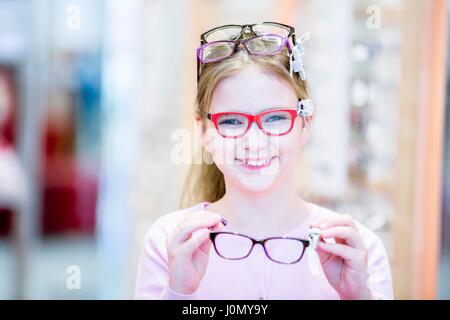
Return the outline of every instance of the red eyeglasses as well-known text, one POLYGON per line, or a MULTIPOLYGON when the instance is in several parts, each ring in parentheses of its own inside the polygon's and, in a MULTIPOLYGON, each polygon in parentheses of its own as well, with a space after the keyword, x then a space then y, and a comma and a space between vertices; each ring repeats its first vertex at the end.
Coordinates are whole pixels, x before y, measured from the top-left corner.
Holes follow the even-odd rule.
POLYGON ((273 136, 279 136, 287 134, 292 130, 295 118, 299 115, 299 111, 292 109, 272 109, 254 115, 240 112, 223 112, 211 114, 209 113, 206 114, 207 118, 213 122, 220 135, 226 138, 237 138, 246 134, 250 128, 253 122, 256 122, 259 128, 268 135, 273 136))

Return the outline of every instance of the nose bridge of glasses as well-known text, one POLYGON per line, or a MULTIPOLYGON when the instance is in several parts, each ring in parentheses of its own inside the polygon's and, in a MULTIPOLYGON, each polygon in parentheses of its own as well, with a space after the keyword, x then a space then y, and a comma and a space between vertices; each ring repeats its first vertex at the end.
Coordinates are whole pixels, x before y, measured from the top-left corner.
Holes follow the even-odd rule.
POLYGON ((265 245, 265 241, 264 239, 262 240, 251 239, 252 241, 252 247, 250 251, 252 251, 256 248, 254 247, 259 244, 261 247, 262 251, 266 251, 265 245))
POLYGON ((248 24, 247 25, 243 25, 242 28, 241 32, 240 37, 243 37, 244 34, 249 34, 256 35, 256 34, 253 30, 252 25, 248 24))
POLYGON ((259 120, 258 121, 259 117, 257 113, 256 115, 254 114, 249 114, 248 113, 247 118, 249 122, 249 128, 255 124, 260 128, 261 128, 258 122, 259 120))
POLYGON ((242 35, 241 38, 237 40, 235 40, 235 43, 233 52, 235 52, 236 51, 238 47, 242 46, 246 50, 248 54, 252 54, 251 50, 248 48, 247 44, 248 40, 250 40, 253 38, 242 38, 242 35))

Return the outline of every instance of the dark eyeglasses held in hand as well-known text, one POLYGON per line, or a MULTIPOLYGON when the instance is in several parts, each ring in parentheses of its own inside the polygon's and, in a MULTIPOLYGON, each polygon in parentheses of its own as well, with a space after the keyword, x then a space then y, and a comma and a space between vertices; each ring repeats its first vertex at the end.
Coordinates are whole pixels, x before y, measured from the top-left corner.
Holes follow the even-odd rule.
POLYGON ((311 240, 302 239, 293 237, 270 237, 265 239, 257 240, 248 236, 234 232, 224 232, 211 232, 210 237, 216 252, 222 258, 230 260, 240 260, 248 257, 256 244, 262 245, 266 256, 272 261, 281 264, 293 264, 299 262, 302 258, 307 247, 311 246, 311 240))

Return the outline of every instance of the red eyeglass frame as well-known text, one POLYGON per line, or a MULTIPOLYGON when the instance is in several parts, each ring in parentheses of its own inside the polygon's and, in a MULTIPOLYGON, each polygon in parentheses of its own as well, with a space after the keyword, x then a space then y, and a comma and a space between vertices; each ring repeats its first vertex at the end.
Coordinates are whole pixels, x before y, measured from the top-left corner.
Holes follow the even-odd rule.
POLYGON ((295 110, 296 109, 285 109, 281 108, 279 109, 272 109, 261 112, 256 115, 238 112, 221 112, 212 114, 210 113, 206 113, 207 119, 212 121, 217 131, 222 137, 227 138, 238 138, 244 136, 248 131, 253 123, 256 122, 260 130, 266 134, 270 136, 281 136, 289 133, 292 129, 296 118, 299 114, 299 109, 295 110), (261 122, 261 118, 265 115, 269 113, 276 112, 281 112, 279 111, 288 112, 291 116, 291 124, 289 128, 285 133, 277 134, 267 132, 263 127, 261 122), (218 125, 218 118, 224 114, 229 115, 237 115, 244 116, 248 121, 247 127, 243 133, 239 135, 234 136, 230 136, 224 135, 220 132, 218 125))

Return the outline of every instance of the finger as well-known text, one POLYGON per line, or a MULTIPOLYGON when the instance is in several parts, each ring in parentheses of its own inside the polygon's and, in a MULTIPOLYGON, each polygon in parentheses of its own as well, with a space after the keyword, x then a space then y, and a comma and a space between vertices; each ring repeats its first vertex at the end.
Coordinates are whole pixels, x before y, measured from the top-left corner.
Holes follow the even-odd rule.
POLYGON ((197 211, 193 212, 188 215, 187 214, 186 220, 194 220, 200 218, 207 218, 207 219, 211 218, 220 217, 222 223, 225 227, 228 223, 228 221, 219 214, 208 211, 202 210, 204 211, 197 211))
POLYGON ((337 226, 335 227, 331 227, 324 230, 321 232, 322 237, 327 238, 331 237, 345 240, 345 243, 356 249, 366 249, 360 235, 356 230, 350 227, 346 226, 337 226))
POLYGON ((348 226, 353 228, 357 231, 356 225, 352 217, 348 215, 346 215, 338 214, 318 221, 316 222, 311 223, 311 226, 315 227, 319 227, 320 229, 324 229, 335 226, 348 226))
POLYGON ((223 225, 226 226, 228 223, 228 221, 219 214, 208 211, 197 211, 188 215, 187 216, 186 220, 196 219, 201 218, 220 217, 223 225))
POLYGON ((219 221, 219 222, 211 227, 207 228, 212 232, 217 232, 223 230, 225 226, 223 222, 221 221, 219 221))
POLYGON ((355 268, 361 267, 365 265, 367 259, 367 255, 365 251, 353 248, 347 245, 341 244, 335 243, 337 244, 332 244, 323 242, 319 242, 319 247, 320 249, 331 254, 339 257, 343 259, 348 266, 355 268))
POLYGON ((219 218, 210 217, 206 218, 187 219, 180 223, 174 231, 172 235, 172 243, 180 245, 186 241, 191 237, 193 233, 200 229, 204 228, 208 228, 214 226, 219 222, 219 218))
MULTIPOLYGON (((205 241, 200 245, 200 249, 206 253, 208 253, 212 244, 212 241, 205 241)), ((208 230, 212 231, 210 232, 217 232, 221 231, 224 227, 223 223, 221 222, 208 230)))
POLYGON ((218 217, 222 217, 218 214, 210 211, 202 210, 198 210, 200 211, 194 211, 187 214, 186 215, 186 220, 196 219, 201 218, 218 217))
POLYGON ((178 226, 174 232, 172 240, 174 244, 178 244, 178 245, 183 243, 190 238, 193 232, 199 229, 204 228, 212 227, 220 222, 220 216, 215 217, 195 219, 189 219, 184 221, 178 226))
MULTIPOLYGON (((186 255, 191 256, 203 243, 207 242, 211 243, 210 239, 209 241, 210 233, 208 229, 203 229, 199 231, 194 235, 180 247, 180 250, 184 252, 186 255)), ((209 246, 204 250, 207 254, 209 251, 210 246, 209 246)))

